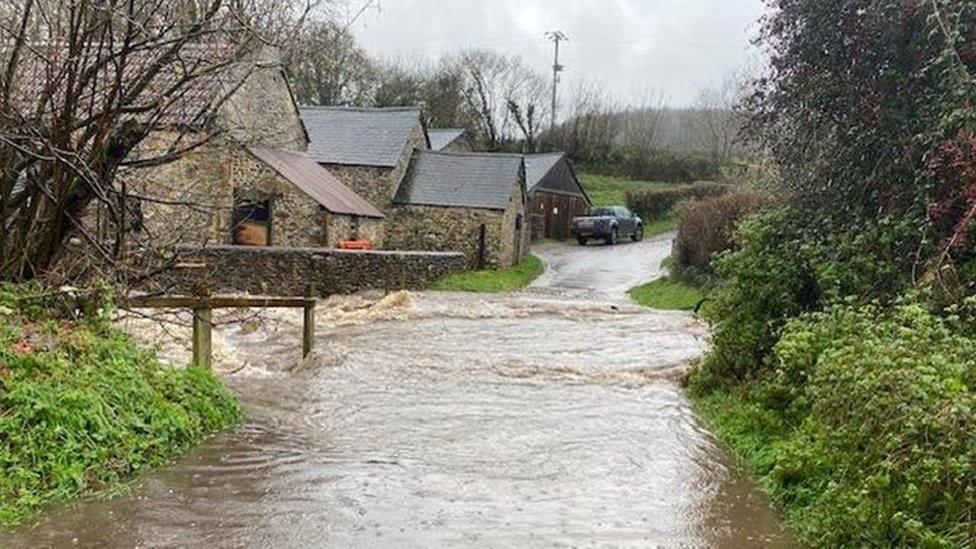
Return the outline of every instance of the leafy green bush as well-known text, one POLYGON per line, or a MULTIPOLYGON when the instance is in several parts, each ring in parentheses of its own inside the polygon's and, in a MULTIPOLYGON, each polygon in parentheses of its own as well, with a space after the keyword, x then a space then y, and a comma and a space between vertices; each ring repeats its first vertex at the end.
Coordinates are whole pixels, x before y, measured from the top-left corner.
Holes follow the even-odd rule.
POLYGON ((667 189, 642 192, 627 192, 627 199, 628 207, 647 221, 665 218, 671 215, 678 204, 690 200, 698 200, 708 197, 726 194, 729 190, 729 186, 713 183, 699 183, 691 185, 679 186, 667 189))
POLYGON ((116 488, 141 470, 162 464, 206 435, 224 429, 241 420, 241 409, 211 372, 197 368, 178 369, 161 366, 153 353, 136 346, 129 337, 110 327, 104 314, 72 322, 52 313, 57 297, 34 296, 38 290, 6 287, 0 289, 0 484, 0 525, 17 524, 33 514, 42 505, 116 488))
POLYGON ((773 352, 769 371, 760 382, 733 389, 697 393, 703 411, 723 438, 756 469, 768 490, 785 507, 801 538, 813 545, 831 547, 893 546, 963 547, 976 545, 976 425, 976 369, 976 341, 956 317, 938 317, 919 304, 901 304, 888 312, 876 305, 857 306, 852 301, 789 322, 773 352))
POLYGON ((778 339, 781 328, 788 319, 815 308, 820 303, 820 290, 812 268, 812 254, 801 233, 791 229, 790 212, 784 210, 767 212, 745 220, 739 230, 739 248, 714 260, 715 270, 724 283, 714 295, 705 315, 714 328, 713 349, 703 364, 699 380, 717 383, 734 383, 744 380, 759 370, 778 339))
POLYGON ((742 222, 739 227, 735 251, 720 255, 712 262, 717 277, 722 281, 706 314, 714 329, 714 348, 703 365, 712 382, 737 384, 762 369, 786 322, 802 313, 820 310, 825 305, 854 296, 862 302, 878 300, 888 302, 912 288, 912 274, 905 265, 886 260, 895 251, 908 255, 906 244, 912 241, 899 237, 898 231, 883 225, 864 225, 860 230, 838 235, 812 235, 798 219, 806 215, 798 209, 786 208, 765 211, 742 222))

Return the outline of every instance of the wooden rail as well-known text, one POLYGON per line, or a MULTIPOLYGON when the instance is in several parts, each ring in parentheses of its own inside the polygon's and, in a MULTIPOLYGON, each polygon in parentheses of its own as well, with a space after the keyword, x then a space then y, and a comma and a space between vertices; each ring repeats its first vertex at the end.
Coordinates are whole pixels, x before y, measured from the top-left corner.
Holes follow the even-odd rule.
POLYGON ((212 310, 217 309, 258 308, 300 308, 304 310, 303 327, 303 358, 308 358, 314 347, 315 325, 315 311, 316 301, 311 298, 245 297, 225 296, 198 297, 138 297, 129 299, 124 303, 125 307, 133 309, 190 309, 193 313, 192 339, 193 353, 193 361, 195 365, 211 368, 213 363, 212 350, 212 310))

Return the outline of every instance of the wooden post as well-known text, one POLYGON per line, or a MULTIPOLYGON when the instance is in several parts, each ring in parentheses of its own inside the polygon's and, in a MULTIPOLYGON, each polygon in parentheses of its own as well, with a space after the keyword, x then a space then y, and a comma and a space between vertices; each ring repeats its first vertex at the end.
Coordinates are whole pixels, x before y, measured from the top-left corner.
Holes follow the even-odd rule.
POLYGON ((311 353, 314 347, 315 329, 315 305, 309 305, 304 308, 303 342, 303 359, 308 357, 311 353))
POLYGON ((304 307, 303 330, 303 359, 308 358, 314 348, 315 328, 315 285, 310 283, 306 288, 306 297, 311 300, 304 307))
POLYGON ((208 308, 193 309, 193 333, 192 337, 193 351, 193 361, 194 365, 210 368, 212 367, 212 310, 208 308))
POLYGON ((483 224, 479 226, 479 232, 477 254, 477 266, 478 270, 484 270, 486 266, 486 251, 487 229, 487 225, 483 224))

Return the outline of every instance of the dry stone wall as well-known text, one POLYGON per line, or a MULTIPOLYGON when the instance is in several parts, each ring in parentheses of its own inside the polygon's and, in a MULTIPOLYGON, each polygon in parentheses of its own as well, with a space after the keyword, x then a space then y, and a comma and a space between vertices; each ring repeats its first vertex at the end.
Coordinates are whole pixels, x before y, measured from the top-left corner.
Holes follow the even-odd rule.
POLYGON ((424 290, 440 277, 464 271, 468 266, 464 255, 456 253, 418 252, 359 252, 310 248, 250 247, 223 246, 203 248, 179 246, 176 253, 183 268, 174 269, 155 281, 153 289, 181 295, 216 294, 239 294, 287 296, 302 296, 311 287, 315 296, 322 297, 371 290, 395 291, 400 290, 424 290))
POLYGON ((489 268, 506 268, 511 262, 503 258, 499 252, 501 247, 503 212, 494 210, 407 205, 396 206, 388 219, 387 230, 387 246, 393 249, 410 250, 454 251, 463 253, 472 269, 478 266, 478 253, 481 225, 486 226, 485 253, 485 266, 489 268))
POLYGON ((508 268, 520 262, 528 253, 531 243, 531 234, 529 224, 529 220, 526 215, 526 196, 521 186, 516 186, 503 216, 498 255, 499 259, 498 268, 508 268))

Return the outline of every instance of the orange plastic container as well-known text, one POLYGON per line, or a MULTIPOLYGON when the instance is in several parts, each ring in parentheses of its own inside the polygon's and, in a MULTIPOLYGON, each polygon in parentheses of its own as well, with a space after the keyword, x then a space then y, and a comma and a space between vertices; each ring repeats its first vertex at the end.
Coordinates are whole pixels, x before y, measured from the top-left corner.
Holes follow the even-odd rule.
POLYGON ((366 240, 340 240, 339 245, 340 249, 347 250, 373 250, 374 248, 372 243, 366 240))

